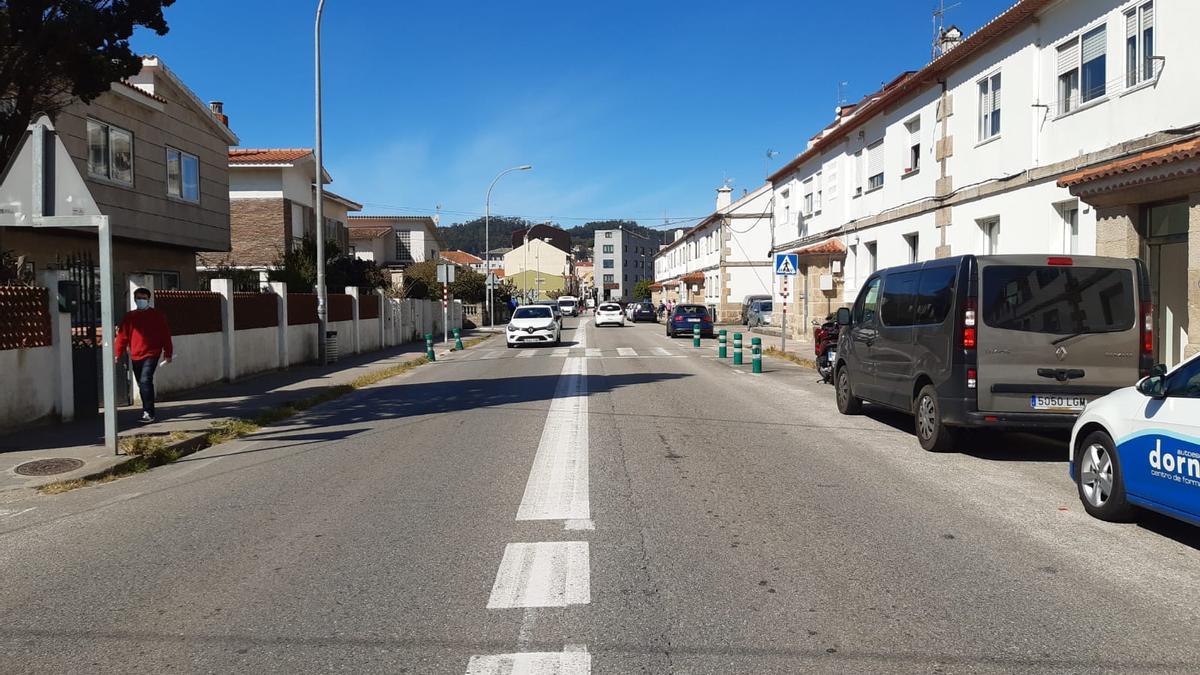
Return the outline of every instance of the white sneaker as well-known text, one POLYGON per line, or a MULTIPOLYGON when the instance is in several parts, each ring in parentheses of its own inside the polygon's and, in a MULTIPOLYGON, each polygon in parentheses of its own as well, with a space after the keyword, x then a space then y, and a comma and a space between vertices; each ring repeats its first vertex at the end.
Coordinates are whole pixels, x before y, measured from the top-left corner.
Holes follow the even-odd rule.
POLYGON ((147 412, 143 412, 143 414, 139 421, 142 423, 151 423, 155 422, 155 417, 151 415, 147 412))

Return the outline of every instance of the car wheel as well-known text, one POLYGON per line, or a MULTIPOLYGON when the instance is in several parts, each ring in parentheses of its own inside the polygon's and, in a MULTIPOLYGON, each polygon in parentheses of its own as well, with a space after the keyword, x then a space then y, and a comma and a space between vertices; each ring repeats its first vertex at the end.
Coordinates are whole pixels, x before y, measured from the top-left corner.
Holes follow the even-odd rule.
POLYGON ((1102 431, 1093 431, 1082 441, 1076 453, 1077 489, 1085 510, 1098 519, 1114 522, 1128 522, 1134 516, 1134 507, 1128 502, 1123 482, 1123 475, 1113 441, 1109 435, 1102 431))
POLYGON ((511 349, 516 347, 516 344, 514 343, 509 342, 508 344, 507 342, 507 347, 511 349))
POLYGON ((837 371, 837 383, 835 395, 838 409, 841 414, 846 415, 858 415, 861 411, 862 403, 861 399, 853 395, 852 387, 848 370, 844 366, 837 371))
POLYGON ((922 449, 933 452, 945 452, 953 450, 955 442, 955 431, 944 425, 941 416, 936 390, 931 384, 927 384, 918 392, 913 405, 917 436, 922 449))

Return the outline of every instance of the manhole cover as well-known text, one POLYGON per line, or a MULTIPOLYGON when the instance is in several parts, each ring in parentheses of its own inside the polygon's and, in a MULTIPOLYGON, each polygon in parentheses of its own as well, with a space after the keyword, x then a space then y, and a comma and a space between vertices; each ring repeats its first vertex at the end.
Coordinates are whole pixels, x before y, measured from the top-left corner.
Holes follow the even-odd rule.
POLYGON ((71 458, 53 458, 27 462, 16 467, 15 472, 21 475, 32 476, 48 476, 72 471, 83 466, 84 462, 80 460, 71 458))

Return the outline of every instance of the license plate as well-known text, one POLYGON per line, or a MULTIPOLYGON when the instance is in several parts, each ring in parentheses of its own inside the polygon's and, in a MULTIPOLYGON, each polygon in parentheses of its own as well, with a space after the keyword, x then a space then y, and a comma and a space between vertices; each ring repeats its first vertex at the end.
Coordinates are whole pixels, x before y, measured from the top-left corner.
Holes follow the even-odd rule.
POLYGON ((1086 398, 1079 396, 1037 395, 1033 395, 1030 399, 1031 407, 1036 410, 1076 412, 1083 410, 1087 403, 1086 398))
POLYGON ((699 323, 701 319, 697 318, 689 318, 687 321, 690 323, 699 323))
POLYGON ((828 352, 828 359, 829 363, 835 363, 837 358, 837 353, 834 349, 828 352))

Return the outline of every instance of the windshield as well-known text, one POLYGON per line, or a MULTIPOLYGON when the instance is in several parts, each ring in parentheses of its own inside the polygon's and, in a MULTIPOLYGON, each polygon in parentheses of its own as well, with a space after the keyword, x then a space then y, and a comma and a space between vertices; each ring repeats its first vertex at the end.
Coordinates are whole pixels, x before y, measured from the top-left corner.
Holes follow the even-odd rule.
POLYGON ((1133 273, 1129 269, 1050 266, 997 265, 984 267, 981 295, 982 316, 986 325, 1001 329, 1053 334, 1093 333, 1123 331, 1132 328, 1136 316, 1133 273))
POLYGON ((621 311, 621 307, 616 304, 603 304, 599 306, 599 311, 621 311))
POLYGON ((707 310, 705 307, 696 305, 684 305, 676 308, 674 313, 677 316, 700 317, 707 316, 707 310))
POLYGON ((761 302, 757 304, 757 306, 759 311, 764 312, 768 312, 772 311, 772 303, 768 302, 761 302))
POLYGON ((552 318, 552 310, 548 307, 518 307, 513 314, 514 319, 552 318))

